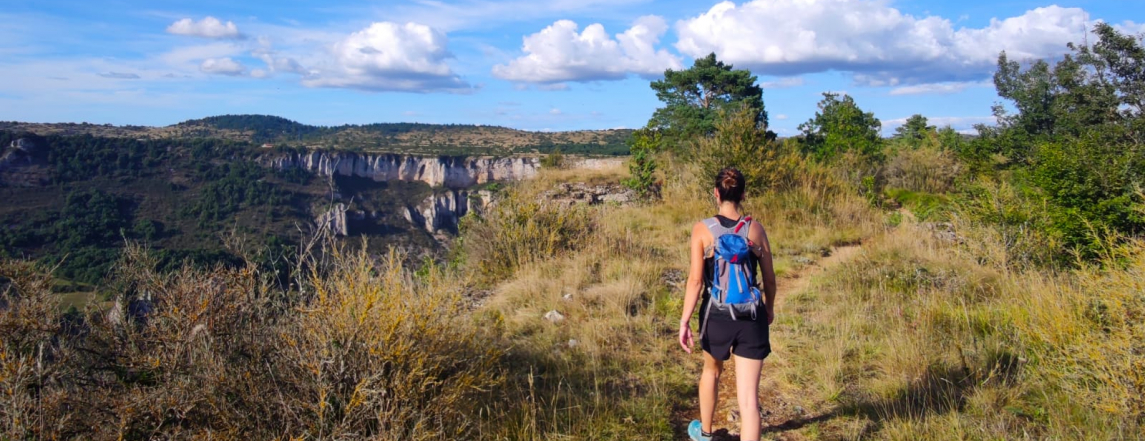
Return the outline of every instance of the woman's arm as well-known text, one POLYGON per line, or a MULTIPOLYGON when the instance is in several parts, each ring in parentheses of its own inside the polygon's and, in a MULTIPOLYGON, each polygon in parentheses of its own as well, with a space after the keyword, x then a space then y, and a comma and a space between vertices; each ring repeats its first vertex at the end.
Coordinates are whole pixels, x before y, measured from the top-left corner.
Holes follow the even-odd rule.
POLYGON ((690 243, 690 265, 685 290, 684 304, 680 323, 679 340, 680 344, 685 351, 692 353, 693 340, 689 323, 698 303, 702 287, 703 271, 704 249, 703 237, 707 234, 707 229, 702 222, 697 222, 693 228, 690 243))
POLYGON ((774 271, 772 253, 767 235, 762 225, 757 222, 753 222, 751 226, 752 230, 749 235, 757 246, 760 267, 766 304, 768 323, 772 323, 774 319, 774 304, 777 290, 775 273, 774 271))

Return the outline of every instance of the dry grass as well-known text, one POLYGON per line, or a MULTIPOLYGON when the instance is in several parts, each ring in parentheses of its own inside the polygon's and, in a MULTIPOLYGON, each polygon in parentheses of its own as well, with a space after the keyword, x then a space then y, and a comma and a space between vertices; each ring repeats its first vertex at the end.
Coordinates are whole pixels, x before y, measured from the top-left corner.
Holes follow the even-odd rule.
MULTIPOLYGON (((507 277, 494 284, 492 300, 475 314, 489 327, 499 329, 504 340, 513 346, 509 351, 506 390, 510 400, 528 404, 503 410, 481 434, 488 439, 678 439, 680 424, 678 414, 693 408, 700 358, 682 353, 673 339, 682 303, 682 274, 686 273, 688 236, 694 223, 716 211, 694 165, 669 164, 664 167, 664 202, 643 205, 570 208, 551 206, 560 215, 529 218, 530 223, 549 219, 553 226, 541 230, 556 231, 565 217, 588 216, 591 233, 577 238, 579 246, 524 261, 507 277), (564 320, 553 323, 541 319, 548 310, 562 313, 564 320)), ((751 197, 745 208, 770 229, 774 246, 780 255, 777 268, 796 268, 835 244, 852 243, 883 228, 879 215, 855 191, 848 191, 829 173, 823 172, 791 184, 786 191, 765 192, 751 197)), ((536 180, 510 192, 508 197, 530 200, 560 182, 584 177, 566 171, 546 170, 536 180)), ((496 214, 488 219, 480 235, 512 234, 528 223, 505 223, 519 217, 496 214)), ((619 170, 595 174, 591 178, 599 183, 618 182, 625 175, 619 170)), ((463 240, 477 243, 472 231, 463 240)))
POLYGON ((888 159, 883 172, 888 187, 928 193, 946 193, 954 190, 954 186, 957 180, 964 172, 964 167, 955 157, 953 152, 940 149, 936 146, 925 146, 917 149, 903 148, 893 152, 888 159))
MULTIPOLYGON (((117 322, 96 309, 68 318, 60 314, 43 273, 23 261, 0 264, 0 438, 184 438, 445 439, 679 439, 682 414, 695 407, 695 385, 701 358, 681 352, 674 341, 691 225, 716 209, 695 165, 666 162, 662 203, 563 207, 537 200, 544 191, 563 181, 620 182, 623 168, 591 172, 544 170, 537 180, 510 186, 496 209, 465 229, 461 269, 426 267, 414 274, 401 266, 401 255, 370 256, 345 248, 329 249, 302 264, 293 290, 274 290, 267 276, 248 268, 154 274, 146 253, 132 248, 114 287, 123 294, 117 322), (493 291, 485 305, 471 312, 463 294, 479 287, 493 291), (150 294, 152 312, 143 319, 132 319, 130 303, 150 294), (565 319, 547 322, 541 316, 555 309, 565 319)), ((768 228, 780 273, 793 271, 837 245, 864 243, 858 258, 827 271, 798 296, 781 297, 764 387, 811 411, 806 420, 774 435, 789 439, 1140 439, 1144 416, 1145 256, 1139 243, 1115 265, 1054 274, 1020 263, 996 233, 956 222, 960 243, 948 242, 910 221, 890 231, 846 173, 804 163, 781 189, 750 194, 745 209, 768 228)))
POLYGON ((1140 439, 1145 410, 1142 406, 1145 327, 1140 319, 1145 315, 1145 254, 1136 253, 1124 269, 1086 269, 1064 275, 992 264, 965 247, 936 238, 929 230, 909 223, 864 245, 863 256, 826 274, 813 288, 783 306, 778 332, 791 337, 778 357, 782 381, 794 401, 817 411, 817 425, 800 433, 810 438, 959 439, 1140 439))
POLYGON ((272 290, 262 276, 250 269, 198 271, 187 268, 173 274, 155 274, 146 252, 130 246, 117 278, 123 297, 111 311, 89 310, 80 316, 62 317, 56 310, 42 276, 20 262, 6 262, 0 270, 8 281, 0 311, 0 388, 0 438, 33 439, 88 437, 97 439, 212 438, 340 438, 437 439, 469 436, 479 427, 480 403, 501 380, 496 366, 501 353, 464 316, 460 289, 451 275, 435 270, 413 278, 394 253, 378 261, 340 248, 331 253, 331 266, 313 269, 300 291, 285 293, 272 290))

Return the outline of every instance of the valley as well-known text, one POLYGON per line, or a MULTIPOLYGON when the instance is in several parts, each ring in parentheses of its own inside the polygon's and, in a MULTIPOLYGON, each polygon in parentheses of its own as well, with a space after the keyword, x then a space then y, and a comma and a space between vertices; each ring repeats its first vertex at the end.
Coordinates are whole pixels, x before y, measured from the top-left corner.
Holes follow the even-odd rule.
POLYGON ((616 150, 616 134, 610 131, 564 134, 544 134, 497 128, 417 125, 387 127, 390 144, 375 136, 371 142, 390 148, 348 150, 330 147, 352 128, 315 128, 272 117, 246 116, 208 118, 161 128, 100 126, 85 124, 0 123, 0 199, 0 253, 10 257, 33 258, 55 268, 61 291, 92 290, 105 277, 127 240, 152 246, 159 257, 159 267, 170 271, 187 262, 200 266, 233 265, 250 258, 271 266, 282 264, 306 238, 327 232, 341 238, 366 238, 367 248, 376 254, 396 246, 411 262, 446 258, 461 217, 490 203, 502 184, 533 177, 541 167, 545 149, 569 167, 597 166, 616 150), (463 148, 456 142, 410 150, 406 140, 437 131, 470 140, 477 147, 463 148), (297 126, 309 144, 291 145, 271 131, 297 126), (560 154, 585 146, 572 141, 605 140, 590 152, 601 158, 560 154), (480 147, 491 143, 504 143, 498 148, 480 147))

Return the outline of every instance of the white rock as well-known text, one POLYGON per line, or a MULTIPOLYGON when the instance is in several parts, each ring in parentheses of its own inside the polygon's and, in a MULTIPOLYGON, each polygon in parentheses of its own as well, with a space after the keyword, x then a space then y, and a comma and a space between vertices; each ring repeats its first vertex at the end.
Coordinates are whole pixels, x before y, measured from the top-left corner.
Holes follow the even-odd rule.
POLYGON ((564 320, 565 316, 556 310, 552 310, 544 314, 543 319, 556 323, 564 320))
POLYGON ((315 151, 306 153, 273 157, 265 161, 269 166, 279 169, 300 168, 322 176, 357 176, 379 181, 391 181, 424 182, 432 186, 442 186, 450 188, 465 188, 492 181, 515 181, 535 177, 540 166, 539 159, 532 157, 460 157, 438 156, 429 157, 393 154, 362 154, 349 152, 315 151))

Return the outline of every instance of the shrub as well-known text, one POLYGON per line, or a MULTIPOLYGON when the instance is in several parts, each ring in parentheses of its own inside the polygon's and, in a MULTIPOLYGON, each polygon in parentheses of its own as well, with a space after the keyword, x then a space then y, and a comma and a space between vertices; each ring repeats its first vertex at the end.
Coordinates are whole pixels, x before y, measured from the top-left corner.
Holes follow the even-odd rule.
POLYGON ((928 193, 946 193, 952 191, 958 178, 962 175, 964 169, 962 165, 954 156, 952 152, 931 147, 922 147, 915 149, 900 149, 894 152, 887 161, 883 173, 888 187, 928 193))
POLYGON ((0 386, 10 393, 0 394, 0 438, 24 439, 85 437, 131 439, 188 439, 218 436, 252 438, 270 437, 424 439, 465 438, 475 432, 480 411, 473 403, 499 381, 495 368, 500 352, 462 314, 461 286, 452 275, 436 269, 419 278, 412 278, 395 252, 376 262, 364 253, 335 248, 326 249, 323 266, 312 260, 300 291, 280 292, 253 266, 199 270, 186 266, 172 273, 155 273, 156 259, 139 247, 127 246, 112 287, 120 295, 106 311, 93 308, 79 315, 62 315, 52 300, 47 277, 25 262, 0 262, 0 373, 0 386))
POLYGON ((514 270, 524 264, 540 259, 553 257, 563 252, 578 249, 583 246, 594 228, 594 218, 587 208, 580 205, 564 206, 536 197, 531 197, 520 188, 510 188, 493 208, 480 217, 467 216, 461 226, 462 234, 461 246, 464 260, 470 268, 487 281, 499 280, 512 274, 514 270))
MULTIPOLYGON (((754 109, 744 106, 730 112, 722 112, 715 125, 716 131, 712 137, 702 138, 695 143, 692 157, 699 166, 700 179, 712 179, 724 167, 736 167, 744 174, 749 191, 759 192, 788 189, 798 185, 797 176, 802 164, 802 158, 788 143, 772 140, 765 128, 756 126, 754 109)), ((703 182, 708 187, 711 183, 703 182)))
POLYGON ((566 161, 565 157, 558 147, 550 153, 544 156, 541 161, 541 166, 545 168, 551 168, 560 169, 566 166, 566 161))
POLYGON ((636 191, 640 198, 647 199, 658 196, 658 188, 653 178, 657 168, 655 156, 660 147, 662 134, 655 130, 646 128, 634 132, 630 141, 632 157, 629 164, 630 178, 624 181, 624 185, 636 191))

